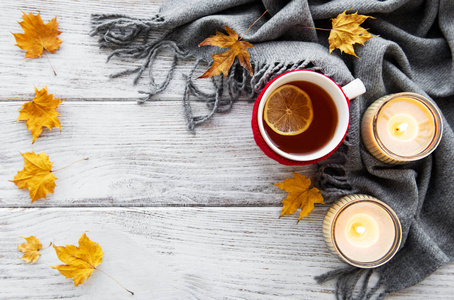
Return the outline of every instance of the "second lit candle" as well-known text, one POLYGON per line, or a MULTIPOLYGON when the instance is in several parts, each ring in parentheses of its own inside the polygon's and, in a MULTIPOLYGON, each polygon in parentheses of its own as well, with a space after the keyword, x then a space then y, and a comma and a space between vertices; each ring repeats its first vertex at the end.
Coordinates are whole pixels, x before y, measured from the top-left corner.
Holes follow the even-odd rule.
POLYGON ((429 100, 415 93, 399 93, 380 98, 371 105, 364 114, 361 126, 361 132, 362 138, 367 149, 378 159, 391 164, 399 164, 423 158, 430 154, 438 145, 441 139, 442 133, 442 126, 441 115, 436 106, 429 100))

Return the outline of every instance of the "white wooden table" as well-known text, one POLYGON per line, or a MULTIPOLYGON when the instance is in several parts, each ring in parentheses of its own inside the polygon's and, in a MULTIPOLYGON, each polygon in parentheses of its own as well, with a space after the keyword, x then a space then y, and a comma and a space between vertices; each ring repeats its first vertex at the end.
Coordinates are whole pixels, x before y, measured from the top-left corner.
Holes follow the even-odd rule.
MULTIPOLYGON (((16 121, 22 101, 0 100, 0 299, 55 299, 60 298, 95 299, 250 299, 286 298, 292 299, 334 299, 334 282, 318 285, 313 277, 344 265, 326 249, 322 237, 321 222, 328 207, 318 206, 310 216, 296 225, 297 216, 278 219, 285 193, 271 184, 288 178, 294 170, 308 176, 314 176, 314 168, 282 166, 267 157, 255 146, 250 125, 252 104, 242 101, 237 102, 230 113, 216 116, 208 123, 198 127, 196 136, 186 130, 181 100, 184 85, 182 75, 192 67, 193 61, 180 62, 177 73, 167 91, 144 105, 137 105, 138 89, 146 89, 146 78, 133 87, 131 77, 109 79, 108 75, 131 65, 127 61, 115 60, 105 65, 107 51, 98 49, 97 38, 89 37, 90 13, 121 13, 142 17, 158 13, 159 3, 147 0, 54 0, 0 0, 0 97, 32 99, 35 87, 48 86, 48 91, 65 100, 59 108, 62 130, 45 131, 33 145, 25 124, 16 121), (24 241, 19 236, 36 235, 45 245, 54 240, 56 245, 77 244, 78 239, 85 230, 90 238, 101 245, 105 253, 101 268, 136 293, 133 298, 103 274, 95 271, 87 282, 78 287, 48 266, 60 264, 52 248, 43 250, 40 260, 34 265, 27 265, 17 258, 22 255, 15 247, 24 241), (63 43, 59 52, 48 56, 59 76, 54 76, 46 59, 23 59, 24 52, 16 46, 12 32, 23 32, 17 22, 21 20, 22 12, 41 12, 45 23, 57 14, 63 43), (27 190, 20 190, 10 181, 24 165, 20 152, 48 153, 55 169, 85 157, 91 158, 58 172, 55 193, 31 204, 27 190)), ((439 270, 420 284, 389 296, 393 299, 441 299, 454 298, 454 265, 439 270)), ((170 54, 162 53, 154 67, 159 82, 172 62, 170 54)), ((210 87, 208 79, 197 83, 210 87)))

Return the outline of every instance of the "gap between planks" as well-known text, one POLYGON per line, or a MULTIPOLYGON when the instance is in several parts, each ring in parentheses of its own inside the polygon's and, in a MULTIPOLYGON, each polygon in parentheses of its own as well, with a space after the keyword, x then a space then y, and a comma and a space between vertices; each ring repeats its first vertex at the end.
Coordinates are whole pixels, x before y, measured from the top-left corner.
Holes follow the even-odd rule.
MULTIPOLYGON (((104 205, 100 204, 95 204, 91 203, 86 205, 82 204, 84 203, 76 204, 65 203, 59 205, 55 204, 51 204, 44 206, 38 206, 33 204, 27 205, 11 205, 9 204, 0 206, 0 210, 3 209, 20 209, 22 208, 27 209, 31 208, 35 209, 50 208, 62 208, 66 209, 77 208, 83 209, 88 208, 98 208, 102 209, 111 208, 273 208, 283 206, 279 203, 274 204, 266 203, 258 203, 254 204, 250 203, 242 204, 232 204, 210 203, 183 204, 169 203, 171 204, 159 203, 148 204, 142 203, 136 204, 124 203, 108 204, 104 205)), ((315 204, 315 207, 324 207, 328 208, 328 205, 315 204)), ((95 200, 99 202, 99 199, 95 200)))
MULTIPOLYGON (((96 98, 98 97, 78 98, 65 98, 50 91, 47 92, 50 94, 54 94, 54 98, 59 98, 65 102, 70 102, 75 103, 79 102, 83 103, 90 102, 100 102, 107 103, 105 102, 119 103, 123 102, 130 103, 134 103, 147 97, 132 97, 120 98, 104 97, 96 98)), ((10 97, 10 99, 4 99, 0 98, 0 103, 19 103, 31 101, 35 96, 31 95, 27 98, 20 98, 14 99, 14 97, 10 97)), ((158 102, 183 102, 182 95, 181 98, 154 98, 146 101, 147 103, 158 102)), ((243 102, 250 103, 252 110, 253 101, 243 98, 239 98, 234 102, 243 102)), ((198 99, 190 99, 191 103, 198 103, 205 104, 206 101, 198 99)), ((141 105, 141 102, 136 104, 141 105)))

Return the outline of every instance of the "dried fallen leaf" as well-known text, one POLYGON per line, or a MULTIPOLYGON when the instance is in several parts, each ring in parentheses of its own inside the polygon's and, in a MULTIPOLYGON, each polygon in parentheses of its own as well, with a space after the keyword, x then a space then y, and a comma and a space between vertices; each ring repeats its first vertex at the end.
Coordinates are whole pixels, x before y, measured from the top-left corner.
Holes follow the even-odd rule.
POLYGON ((35 96, 32 101, 23 104, 17 121, 26 121, 27 128, 30 130, 33 138, 32 143, 34 143, 41 133, 43 127, 47 127, 50 131, 53 127, 57 127, 61 129, 61 125, 58 119, 59 114, 56 109, 62 101, 58 98, 54 98, 54 94, 48 94, 46 85, 39 91, 35 86, 35 96))
POLYGON ((29 194, 31 198, 32 202, 45 197, 48 193, 53 193, 56 185, 54 181, 58 178, 52 173, 52 163, 46 153, 37 154, 33 152, 21 153, 24 159, 24 169, 18 172, 12 181, 17 185, 19 189, 29 189, 29 194))
POLYGON ((336 48, 340 49, 341 53, 344 52, 351 55, 357 56, 354 51, 353 44, 359 44, 364 45, 364 41, 365 42, 373 37, 368 31, 360 26, 365 20, 369 18, 374 18, 369 16, 359 15, 356 13, 347 15, 345 10, 343 13, 339 14, 336 18, 332 19, 332 28, 328 40, 330 45, 329 50, 330 53, 336 48))
POLYGON ((253 73, 252 67, 250 61, 250 57, 247 49, 253 47, 253 45, 245 41, 240 40, 238 34, 232 29, 227 26, 224 26, 228 36, 216 30, 216 35, 213 35, 207 38, 198 45, 201 46, 217 46, 221 48, 230 48, 223 53, 211 55, 213 59, 213 63, 205 73, 197 78, 206 78, 218 75, 222 73, 226 78, 236 56, 240 63, 240 65, 248 71, 251 76, 253 73))
POLYGON ((17 43, 16 45, 20 48, 26 51, 25 58, 32 58, 41 57, 44 49, 54 54, 59 48, 62 41, 57 36, 61 33, 58 29, 58 23, 55 17, 46 24, 44 24, 39 12, 36 16, 31 13, 27 14, 23 13, 23 21, 19 23, 25 33, 13 33, 17 43))
POLYGON ((294 178, 288 178, 283 182, 274 183, 277 187, 288 192, 287 198, 282 201, 283 205, 281 216, 293 214, 300 208, 301 210, 298 222, 303 218, 307 216, 314 208, 314 203, 320 203, 324 204, 323 196, 321 195, 320 190, 314 187, 313 188, 309 188, 311 184, 311 180, 308 178, 298 173, 293 172, 294 178))
POLYGON ((98 265, 102 263, 103 252, 99 244, 92 241, 83 233, 79 240, 79 246, 77 247, 73 245, 59 246, 53 246, 59 259, 67 265, 50 266, 53 268, 58 270, 61 274, 67 278, 72 278, 75 286, 82 284, 85 280, 89 278, 98 265))
POLYGON ((26 243, 21 244, 17 246, 18 250, 24 253, 23 257, 19 259, 21 259, 28 263, 34 264, 39 259, 40 255, 41 255, 39 251, 43 248, 42 245, 38 239, 34 236, 29 236, 31 237, 23 237, 26 241, 26 243))

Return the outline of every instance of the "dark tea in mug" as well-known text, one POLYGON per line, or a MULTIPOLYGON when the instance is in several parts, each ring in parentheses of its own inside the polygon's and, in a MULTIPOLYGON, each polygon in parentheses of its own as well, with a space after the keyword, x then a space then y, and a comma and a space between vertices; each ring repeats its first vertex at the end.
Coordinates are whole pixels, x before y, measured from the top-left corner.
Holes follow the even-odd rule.
POLYGON ((286 84, 296 86, 307 93, 311 99, 313 111, 313 119, 308 129, 301 133, 296 135, 284 135, 274 132, 264 120, 263 123, 264 129, 270 140, 276 147, 286 153, 293 154, 308 154, 313 153, 323 148, 334 136, 338 122, 338 112, 333 99, 322 87, 314 83, 306 81, 293 81, 286 84))
POLYGON ((350 121, 349 99, 353 99, 365 92, 365 87, 360 79, 355 79, 344 86, 340 86, 332 79, 318 72, 307 70, 296 70, 287 72, 271 80, 262 90, 258 96, 254 109, 251 123, 256 143, 266 155, 282 164, 291 165, 305 165, 315 163, 328 157, 341 145, 347 133, 350 121), (289 102, 285 99, 294 99, 289 102))

